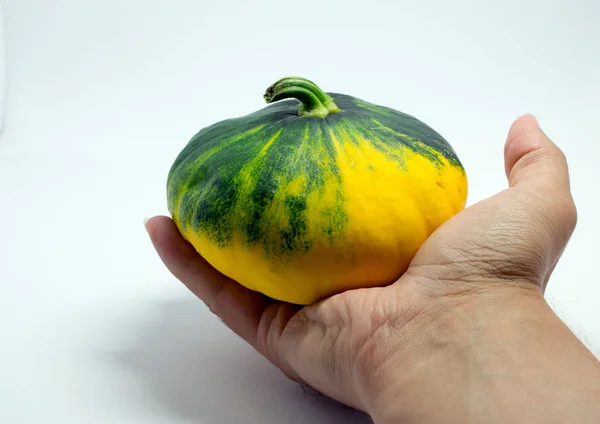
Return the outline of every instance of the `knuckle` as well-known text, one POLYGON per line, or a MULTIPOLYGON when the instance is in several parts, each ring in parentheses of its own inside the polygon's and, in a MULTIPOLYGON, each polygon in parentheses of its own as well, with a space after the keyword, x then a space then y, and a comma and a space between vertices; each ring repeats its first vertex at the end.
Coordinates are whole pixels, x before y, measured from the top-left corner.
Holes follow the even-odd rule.
POLYGON ((573 232, 578 220, 578 212, 572 196, 569 192, 565 194, 561 191, 549 186, 545 186, 541 189, 536 191, 524 191, 520 193, 520 200, 522 203, 527 221, 531 222, 530 226, 536 227, 544 228, 551 234, 559 233, 561 234, 573 232))
POLYGON ((515 183, 519 181, 522 175, 528 170, 532 169, 542 162, 547 159, 547 152, 545 148, 541 147, 535 147, 525 152, 515 160, 514 164, 511 169, 509 175, 509 179, 515 183))
POLYGON ((578 211, 575 203, 571 195, 565 202, 563 216, 564 216, 565 224, 569 232, 571 233, 574 231, 578 221, 578 211))
POLYGON ((567 163, 567 158, 566 154, 559 146, 555 145, 556 153, 556 154, 561 162, 563 162, 567 163))
POLYGON ((547 196, 551 197, 550 202, 548 199, 538 203, 535 215, 545 227, 551 237, 563 237, 572 233, 576 226, 578 218, 577 208, 570 194, 565 195, 561 193, 551 193, 547 196))

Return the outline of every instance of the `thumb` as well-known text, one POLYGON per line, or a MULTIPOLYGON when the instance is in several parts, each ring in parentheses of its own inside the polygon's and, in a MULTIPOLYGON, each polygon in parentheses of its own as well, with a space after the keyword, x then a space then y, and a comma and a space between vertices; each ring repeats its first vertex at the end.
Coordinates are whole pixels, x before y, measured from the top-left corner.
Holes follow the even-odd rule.
POLYGON ((511 187, 520 186, 543 192, 551 191, 566 194, 570 193, 570 182, 567 163, 564 153, 546 135, 540 127, 536 118, 531 115, 524 115, 517 119, 511 126, 505 145, 505 170, 511 187))
POLYGON ((549 251, 549 261, 543 285, 546 283, 576 226, 577 220, 577 211, 571 194, 569 173, 566 158, 561 149, 548 138, 532 115, 524 115, 517 119, 510 128, 505 147, 505 167, 510 187, 521 189, 523 205, 527 205, 527 217, 531 220, 529 229, 545 230, 538 233, 539 251, 549 251))

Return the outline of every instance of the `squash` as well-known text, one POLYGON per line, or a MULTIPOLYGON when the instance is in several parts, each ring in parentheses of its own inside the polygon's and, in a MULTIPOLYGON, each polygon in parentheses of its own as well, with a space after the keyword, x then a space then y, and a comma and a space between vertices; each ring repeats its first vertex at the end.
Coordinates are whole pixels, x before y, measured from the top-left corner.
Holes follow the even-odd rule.
POLYGON ((217 270, 246 287, 274 299, 301 305, 305 305, 346 290, 391 284, 403 274, 420 246, 440 225, 465 207, 467 192, 466 173, 454 150, 444 138, 426 124, 407 114, 344 94, 326 93, 311 81, 298 77, 286 77, 267 88, 264 98, 269 105, 251 114, 218 122, 199 131, 182 150, 171 167, 167 181, 168 209, 181 235, 217 270))

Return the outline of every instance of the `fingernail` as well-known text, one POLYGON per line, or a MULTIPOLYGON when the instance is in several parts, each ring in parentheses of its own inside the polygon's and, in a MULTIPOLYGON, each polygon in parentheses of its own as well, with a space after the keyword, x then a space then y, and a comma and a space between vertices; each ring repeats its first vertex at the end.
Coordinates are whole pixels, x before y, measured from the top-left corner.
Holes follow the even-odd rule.
POLYGON ((147 228, 147 223, 149 220, 149 218, 144 218, 144 227, 147 229, 145 230, 149 230, 147 228))

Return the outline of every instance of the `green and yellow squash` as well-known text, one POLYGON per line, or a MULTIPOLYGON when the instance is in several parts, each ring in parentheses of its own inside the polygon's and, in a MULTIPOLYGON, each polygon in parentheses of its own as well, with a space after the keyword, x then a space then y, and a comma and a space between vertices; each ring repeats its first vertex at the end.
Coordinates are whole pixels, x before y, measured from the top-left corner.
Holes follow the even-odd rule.
POLYGON ((297 304, 309 304, 328 296, 350 289, 387 285, 401 276, 421 245, 437 227, 464 208, 467 196, 467 178, 463 167, 450 144, 430 127, 412 116, 343 94, 325 93, 311 81, 296 76, 280 80, 268 88, 264 96, 269 106, 246 116, 225 120, 204 128, 192 138, 176 159, 168 175, 167 192, 169 211, 180 232, 210 264, 222 273, 246 287, 276 299, 297 304))

